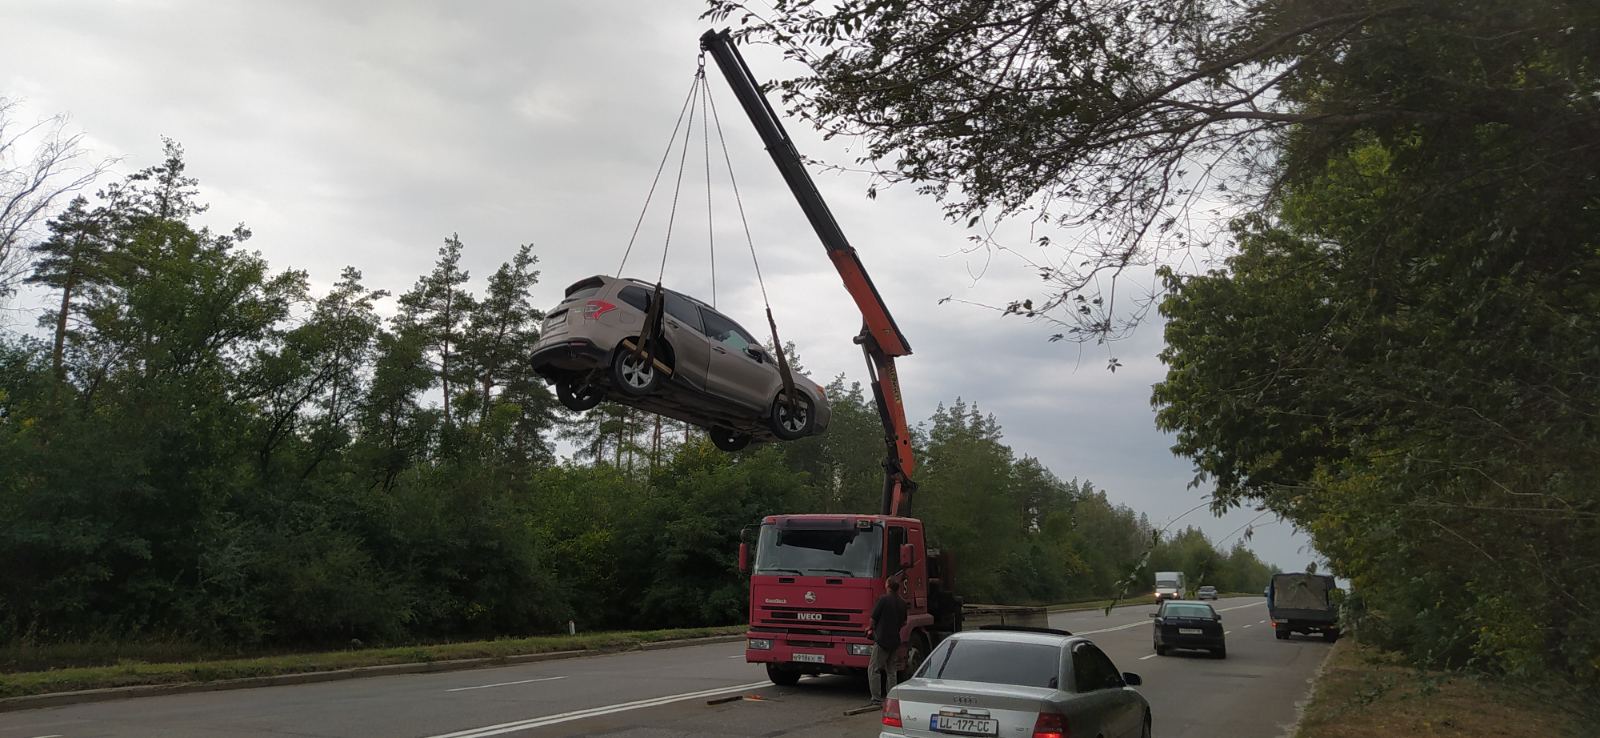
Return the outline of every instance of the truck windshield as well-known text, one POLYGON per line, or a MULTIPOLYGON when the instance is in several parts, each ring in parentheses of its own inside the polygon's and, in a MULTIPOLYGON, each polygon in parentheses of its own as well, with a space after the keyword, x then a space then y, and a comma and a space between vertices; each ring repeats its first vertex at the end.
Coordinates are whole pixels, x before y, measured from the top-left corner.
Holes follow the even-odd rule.
POLYGON ((1177 589, 1177 582, 1173 580, 1158 580, 1156 583, 1157 588, 1173 589, 1177 589))
POLYGON ((882 529, 877 526, 867 529, 811 529, 795 528, 781 529, 766 524, 761 529, 755 561, 754 574, 837 575, 855 577, 872 577, 877 575, 881 563, 882 529))

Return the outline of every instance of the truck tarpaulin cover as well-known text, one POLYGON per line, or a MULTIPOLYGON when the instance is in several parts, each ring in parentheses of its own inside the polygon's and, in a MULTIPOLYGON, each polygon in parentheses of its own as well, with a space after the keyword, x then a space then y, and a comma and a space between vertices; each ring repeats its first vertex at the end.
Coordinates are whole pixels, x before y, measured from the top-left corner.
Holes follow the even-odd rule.
POLYGON ((1298 576, 1280 576, 1274 579, 1273 606, 1284 609, 1322 610, 1328 608, 1328 581, 1318 576, 1300 575, 1298 576))

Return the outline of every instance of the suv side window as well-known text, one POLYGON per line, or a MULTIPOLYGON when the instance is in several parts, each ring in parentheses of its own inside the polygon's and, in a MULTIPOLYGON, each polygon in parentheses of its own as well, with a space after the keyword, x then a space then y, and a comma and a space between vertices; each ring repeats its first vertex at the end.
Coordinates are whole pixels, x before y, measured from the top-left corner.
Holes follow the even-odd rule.
POLYGON ((681 296, 670 292, 665 292, 665 312, 693 330, 705 332, 701 322, 700 312, 695 304, 681 296))
MULTIPOLYGON (((680 296, 670 292, 665 292, 665 313, 696 331, 703 331, 698 309, 693 303, 680 296)), ((623 288, 618 295, 618 299, 641 312, 648 312, 650 300, 654 290, 641 286, 634 285, 623 288)))
POLYGON ((757 345, 756 341, 740 327, 728 318, 709 310, 701 310, 705 321, 705 334, 713 340, 720 343, 735 351, 743 352, 747 348, 757 345))
POLYGON ((641 312, 647 312, 650 298, 650 293, 642 287, 634 286, 627 286, 618 294, 618 299, 641 312))
POLYGON ((1121 688, 1125 685, 1120 675, 1109 659, 1097 647, 1087 643, 1081 643, 1074 647, 1072 654, 1075 686, 1078 693, 1085 693, 1105 689, 1121 688))

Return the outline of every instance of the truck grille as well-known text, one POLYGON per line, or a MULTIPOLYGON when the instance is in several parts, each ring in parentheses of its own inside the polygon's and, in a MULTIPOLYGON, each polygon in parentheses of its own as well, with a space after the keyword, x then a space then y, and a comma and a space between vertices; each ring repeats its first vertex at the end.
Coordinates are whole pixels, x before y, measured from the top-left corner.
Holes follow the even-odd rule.
POLYGON ((789 607, 768 606, 761 608, 759 621, 765 624, 791 626, 805 626, 844 625, 860 621, 863 614, 861 610, 849 609, 789 607))

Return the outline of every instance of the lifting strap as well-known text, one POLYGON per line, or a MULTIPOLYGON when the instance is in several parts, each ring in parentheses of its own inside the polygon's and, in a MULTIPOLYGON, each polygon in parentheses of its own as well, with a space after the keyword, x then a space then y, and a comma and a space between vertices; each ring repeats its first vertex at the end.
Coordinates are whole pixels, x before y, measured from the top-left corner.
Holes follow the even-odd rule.
POLYGON ((741 222, 763 299, 767 319, 772 336, 774 351, 779 370, 783 388, 781 398, 785 405, 792 408, 796 399, 791 368, 788 363, 785 348, 779 336, 768 295, 764 283, 749 226, 747 217, 742 205, 742 198, 738 189, 728 150, 713 97, 707 93, 710 104, 711 117, 716 129, 741 222))
POLYGON ((617 276, 621 277, 673 148, 682 130, 683 140, 657 280, 648 306, 639 344, 630 346, 636 358, 653 361, 651 346, 659 339, 664 310, 664 272, 670 248, 690 140, 698 103, 705 163, 708 242, 710 251, 712 304, 715 308, 717 298, 714 235, 714 216, 712 196, 708 116, 717 129, 718 139, 762 296, 776 360, 782 382, 781 402, 791 410, 798 401, 791 369, 776 324, 755 248, 714 99, 709 92, 705 75, 705 56, 702 51, 692 83, 661 159, 617 271, 617 276))

